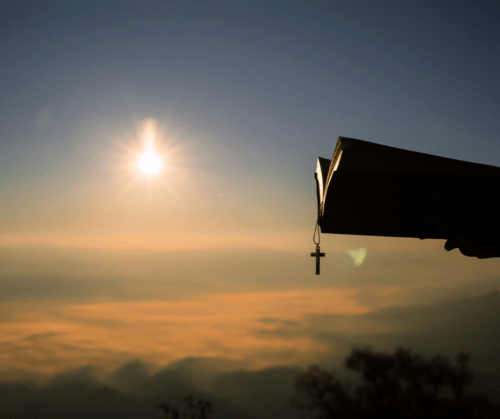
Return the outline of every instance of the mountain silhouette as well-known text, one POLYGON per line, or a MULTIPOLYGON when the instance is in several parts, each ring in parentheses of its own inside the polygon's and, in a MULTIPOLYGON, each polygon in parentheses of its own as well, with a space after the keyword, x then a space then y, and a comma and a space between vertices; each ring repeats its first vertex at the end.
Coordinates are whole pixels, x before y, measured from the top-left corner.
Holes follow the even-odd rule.
POLYGON ((276 367, 254 372, 242 371, 225 373, 217 377, 212 381, 210 394, 212 394, 226 397, 239 406, 241 406, 253 416, 259 418, 274 418, 278 417, 299 418, 304 417, 304 414, 293 409, 287 404, 291 394, 296 392, 293 386, 296 375, 302 372, 302 369, 291 367, 276 367))
POLYGON ((106 381, 112 387, 126 394, 133 394, 134 389, 139 385, 147 381, 150 376, 150 369, 147 364, 144 363, 139 360, 134 360, 124 365, 111 374, 106 381))

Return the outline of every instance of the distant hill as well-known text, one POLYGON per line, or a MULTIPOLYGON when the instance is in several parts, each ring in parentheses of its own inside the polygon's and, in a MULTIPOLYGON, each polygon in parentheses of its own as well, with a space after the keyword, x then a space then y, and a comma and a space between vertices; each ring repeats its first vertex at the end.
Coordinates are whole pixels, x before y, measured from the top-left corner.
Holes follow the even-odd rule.
MULTIPOLYGON (((294 366, 275 367, 253 372, 245 370, 245 363, 218 358, 196 358, 190 357, 175 362, 152 374, 151 367, 140 360, 130 362, 118 369, 103 383, 91 378, 91 367, 78 372, 60 374, 41 385, 21 382, 0 382, 1 419, 28 418, 47 419, 60 418, 83 419, 135 419, 140 418, 163 419, 164 415, 155 406, 165 402, 181 411, 186 410, 182 399, 189 394, 196 399, 211 401, 214 411, 210 419, 304 419, 310 416, 310 412, 304 412, 288 407, 288 402, 292 396, 299 396, 294 387, 296 377, 306 369, 294 366)), ((452 362, 459 351, 469 352, 472 358, 471 368, 474 373, 474 381, 471 390, 485 393, 494 403, 500 403, 500 358, 500 293, 496 291, 481 296, 462 298, 428 305, 397 307, 377 310, 358 316, 376 323, 401 322, 403 332, 344 336, 347 340, 356 338, 351 345, 361 347, 371 345, 375 351, 392 352, 395 347, 401 345, 424 357, 431 357, 439 353, 449 357, 452 362)), ((340 365, 328 365, 318 361, 318 366, 335 372, 340 380, 357 384, 362 377, 340 365)), ((333 328, 331 334, 323 333, 320 339, 337 343, 339 336, 333 328)), ((331 359, 343 361, 349 354, 334 353, 331 359)), ((336 315, 327 315, 319 320, 335 323, 336 315)))
POLYGON ((214 411, 210 419, 254 419, 229 401, 205 394, 192 387, 178 386, 171 380, 179 375, 163 372, 149 382, 143 392, 143 397, 128 395, 96 382, 77 380, 54 386, 41 386, 36 388, 22 383, 0 383, 0 403, 2 419, 25 419, 29 418, 44 419, 64 418, 79 419, 164 419, 164 415, 156 406, 166 402, 173 407, 177 407, 181 412, 187 408, 182 400, 187 394, 191 394, 196 400, 201 399, 211 401, 214 411), (152 392, 154 395, 145 395, 152 392))

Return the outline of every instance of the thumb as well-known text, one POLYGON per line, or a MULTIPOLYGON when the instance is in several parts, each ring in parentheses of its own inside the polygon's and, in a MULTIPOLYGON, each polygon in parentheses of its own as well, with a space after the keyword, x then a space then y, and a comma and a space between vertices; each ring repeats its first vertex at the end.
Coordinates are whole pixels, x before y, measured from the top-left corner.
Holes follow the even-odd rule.
POLYGON ((461 240, 458 238, 454 238, 447 240, 444 246, 445 250, 450 251, 454 249, 459 247, 462 242, 463 244, 463 240, 461 240))
POLYGON ((473 240, 464 236, 460 236, 455 238, 450 239, 446 242, 444 247, 448 251, 458 248, 463 255, 470 257, 476 257, 480 259, 491 258, 496 257, 500 257, 500 247, 486 244, 479 242, 473 240))
POLYGON ((470 256, 474 256, 477 251, 477 243, 465 236, 461 235, 460 236, 454 237, 446 241, 444 248, 448 251, 458 248, 463 255, 470 256))

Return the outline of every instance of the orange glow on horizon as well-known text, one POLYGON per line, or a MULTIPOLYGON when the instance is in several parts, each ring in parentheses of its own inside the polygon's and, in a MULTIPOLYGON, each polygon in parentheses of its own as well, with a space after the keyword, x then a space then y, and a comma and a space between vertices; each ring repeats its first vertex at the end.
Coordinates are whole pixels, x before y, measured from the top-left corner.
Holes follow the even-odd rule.
POLYGON ((171 362, 190 356, 220 357, 248 361, 250 370, 310 361, 331 351, 331 346, 299 333, 305 327, 323 330, 321 323, 308 317, 315 314, 327 315, 342 314, 335 321, 338 331, 359 334, 369 332, 383 332, 388 328, 384 325, 353 324, 356 320, 344 318, 345 314, 364 314, 371 310, 352 299, 359 290, 326 288, 314 290, 240 292, 232 298, 224 298, 219 294, 200 295, 184 301, 148 301, 126 302, 106 301, 88 304, 67 304, 34 309, 27 306, 13 319, 0 325, 0 340, 5 343, 23 342, 22 349, 3 354, 4 368, 27 368, 36 373, 51 374, 99 359, 103 368, 109 369, 134 358, 164 366, 171 362), (29 341, 28 336, 40 336, 36 341, 29 341), (275 352, 288 354, 276 359, 275 352), (47 350, 40 353, 40 347, 47 350))
MULTIPOLYGON (((211 233, 176 232, 168 233, 145 233, 141 234, 129 232, 86 232, 34 233, 20 233, 2 234, 0 245, 15 245, 19 246, 43 243, 48 245, 119 250, 142 248, 150 250, 165 250, 198 249, 202 250, 223 249, 228 247, 240 249, 259 249, 282 250, 287 249, 277 244, 284 240, 294 242, 303 242, 303 236, 299 234, 289 234, 285 235, 278 232, 260 231, 244 231, 239 234, 235 233, 228 234, 223 232, 211 233)), ((293 250, 301 252, 302 246, 293 250)))

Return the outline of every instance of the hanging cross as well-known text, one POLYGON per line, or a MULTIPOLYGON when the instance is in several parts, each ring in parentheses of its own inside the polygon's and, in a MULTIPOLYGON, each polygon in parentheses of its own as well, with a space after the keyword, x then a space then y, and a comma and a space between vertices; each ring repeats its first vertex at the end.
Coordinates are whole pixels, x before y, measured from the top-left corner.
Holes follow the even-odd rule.
POLYGON ((319 275, 320 273, 320 257, 324 257, 325 255, 325 253, 320 253, 320 250, 319 243, 316 247, 316 252, 312 253, 311 252, 311 257, 316 257, 316 275, 319 275))

